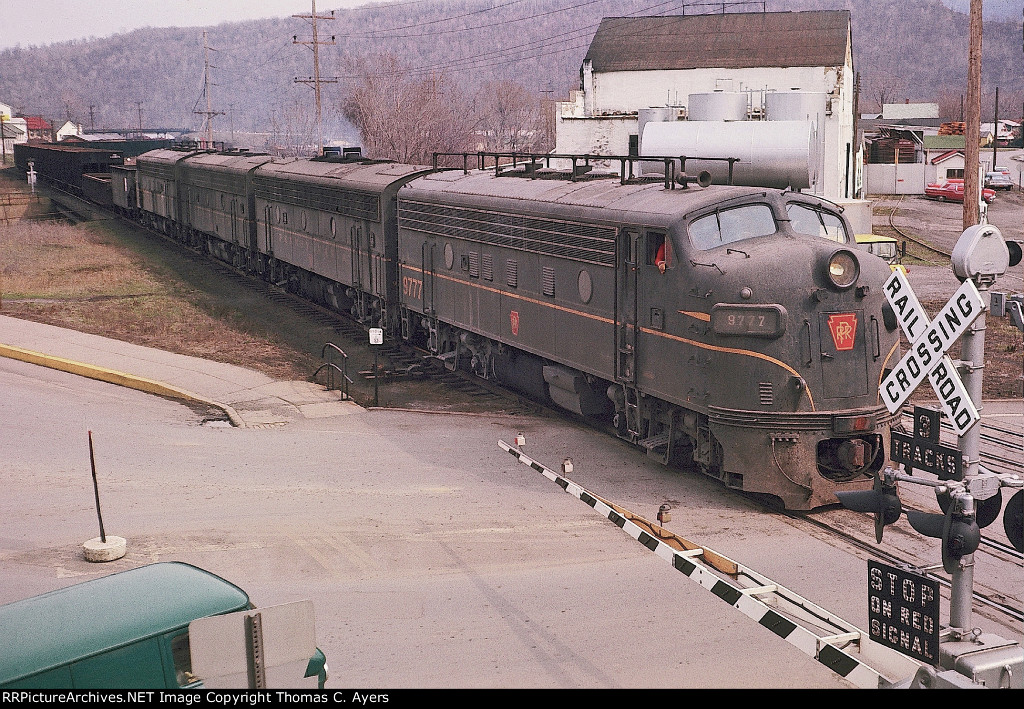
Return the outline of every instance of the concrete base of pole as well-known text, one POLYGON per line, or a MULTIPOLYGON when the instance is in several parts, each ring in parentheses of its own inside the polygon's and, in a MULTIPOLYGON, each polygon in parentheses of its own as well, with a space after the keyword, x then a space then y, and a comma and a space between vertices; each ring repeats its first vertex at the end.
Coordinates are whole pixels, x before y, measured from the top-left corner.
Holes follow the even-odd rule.
POLYGON ((100 537, 94 538, 87 541, 83 544, 83 549, 86 560, 92 562, 104 562, 116 560, 122 558, 126 553, 126 541, 124 538, 107 535, 104 543, 100 537))

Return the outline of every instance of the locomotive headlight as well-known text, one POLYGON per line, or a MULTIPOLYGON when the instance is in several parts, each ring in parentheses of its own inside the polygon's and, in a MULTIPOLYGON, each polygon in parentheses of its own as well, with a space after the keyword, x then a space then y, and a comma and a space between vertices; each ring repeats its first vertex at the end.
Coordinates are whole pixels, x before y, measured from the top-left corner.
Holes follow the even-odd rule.
POLYGON ((839 289, 844 290, 852 286, 857 280, 859 276, 859 264, 853 253, 844 249, 835 252, 828 258, 826 274, 831 284, 839 289))

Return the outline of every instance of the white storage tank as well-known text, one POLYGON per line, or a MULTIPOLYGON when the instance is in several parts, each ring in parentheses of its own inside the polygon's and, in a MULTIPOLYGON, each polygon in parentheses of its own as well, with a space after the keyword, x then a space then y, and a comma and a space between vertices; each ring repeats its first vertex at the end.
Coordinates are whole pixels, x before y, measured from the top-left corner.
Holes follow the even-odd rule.
MULTIPOLYGON (((808 121, 678 121, 669 123, 651 122, 646 124, 641 140, 641 156, 686 156, 685 172, 691 176, 705 170, 711 173, 714 184, 729 184, 729 162, 702 158, 738 158, 733 167, 732 184, 779 188, 806 189, 815 183, 818 148, 818 138, 813 124, 808 121)), ((655 163, 645 163, 645 170, 657 172, 662 169, 655 163)))
POLYGON ((788 91, 769 92, 765 94, 765 105, 766 119, 772 121, 812 121, 820 128, 825 117, 828 95, 823 92, 809 92, 794 90, 788 91))
POLYGON ((733 92, 692 93, 688 97, 687 116, 690 121, 745 121, 748 117, 748 98, 746 94, 733 92))

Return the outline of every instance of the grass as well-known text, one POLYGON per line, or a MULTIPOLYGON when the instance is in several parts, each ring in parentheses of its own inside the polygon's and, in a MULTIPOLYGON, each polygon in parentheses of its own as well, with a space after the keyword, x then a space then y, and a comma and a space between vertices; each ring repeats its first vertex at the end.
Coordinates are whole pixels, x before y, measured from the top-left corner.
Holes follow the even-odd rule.
POLYGON ((308 356, 281 343, 246 322, 244 316, 146 262, 111 236, 103 222, 74 226, 64 224, 20 222, 0 227, 0 313, 181 353, 249 367, 283 379, 306 379, 315 367, 308 356))

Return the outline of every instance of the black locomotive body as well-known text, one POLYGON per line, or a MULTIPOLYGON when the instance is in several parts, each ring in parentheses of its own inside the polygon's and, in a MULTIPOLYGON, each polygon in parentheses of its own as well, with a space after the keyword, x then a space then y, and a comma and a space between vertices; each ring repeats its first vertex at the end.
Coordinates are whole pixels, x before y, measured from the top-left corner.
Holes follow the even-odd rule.
POLYGON ((848 223, 834 205, 793 191, 716 185, 701 189, 615 179, 532 179, 528 171, 444 170, 361 159, 280 160, 258 155, 158 150, 139 157, 137 176, 119 172, 113 199, 123 212, 234 264, 429 350, 449 368, 470 370, 580 414, 613 424, 619 434, 662 462, 689 461, 733 488, 778 497, 788 509, 810 509, 835 502, 835 491, 867 487, 883 463, 892 417, 878 399, 877 386, 898 348, 897 323, 883 315, 888 264, 855 246, 848 223))

